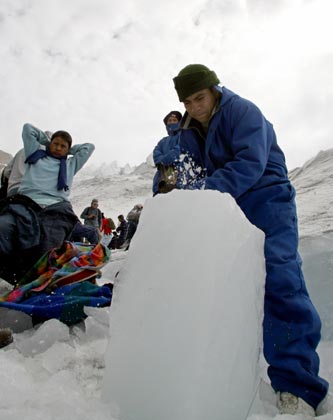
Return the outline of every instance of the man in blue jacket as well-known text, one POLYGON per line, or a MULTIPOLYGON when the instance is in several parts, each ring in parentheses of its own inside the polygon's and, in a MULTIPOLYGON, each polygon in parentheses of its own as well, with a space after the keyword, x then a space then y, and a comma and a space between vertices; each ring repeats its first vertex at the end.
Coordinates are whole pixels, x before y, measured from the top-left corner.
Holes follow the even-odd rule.
POLYGON ((319 357, 315 351, 320 339, 321 321, 308 295, 301 268, 301 261, 298 251, 298 232, 295 202, 295 192, 288 178, 284 155, 278 145, 272 124, 267 121, 257 106, 224 87, 218 86, 220 81, 214 71, 201 64, 190 64, 181 70, 173 80, 180 101, 184 103, 186 111, 181 123, 181 133, 192 139, 186 143, 202 151, 202 165, 207 172, 206 176, 195 183, 182 188, 211 189, 231 194, 250 221, 265 233, 266 285, 264 313, 264 355, 269 365, 268 372, 272 386, 277 394, 277 405, 282 415, 302 413, 314 417, 316 409, 328 392, 328 383, 318 376, 319 368, 319 357))

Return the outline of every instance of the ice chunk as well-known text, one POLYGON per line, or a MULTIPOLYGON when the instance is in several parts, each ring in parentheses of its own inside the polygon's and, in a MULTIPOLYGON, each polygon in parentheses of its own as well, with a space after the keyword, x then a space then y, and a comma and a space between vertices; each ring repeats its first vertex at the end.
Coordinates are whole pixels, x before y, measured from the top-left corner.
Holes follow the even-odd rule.
POLYGON ((174 191, 165 195, 159 195, 146 201, 137 232, 131 244, 127 259, 116 281, 110 315, 110 337, 106 356, 106 369, 103 386, 103 398, 110 403, 112 414, 122 420, 198 420, 245 419, 259 382, 259 369, 258 362, 262 339, 263 299, 265 274, 263 250, 264 246, 264 234, 248 221, 231 196, 214 191, 174 191))
POLYGON ((69 330, 67 326, 56 319, 51 319, 41 324, 42 325, 35 330, 31 330, 26 332, 27 334, 24 333, 16 335, 15 338, 16 347, 22 354, 27 355, 35 355, 41 353, 45 351, 58 341, 67 341, 69 338, 69 330), (30 335, 28 338, 28 334, 30 335))

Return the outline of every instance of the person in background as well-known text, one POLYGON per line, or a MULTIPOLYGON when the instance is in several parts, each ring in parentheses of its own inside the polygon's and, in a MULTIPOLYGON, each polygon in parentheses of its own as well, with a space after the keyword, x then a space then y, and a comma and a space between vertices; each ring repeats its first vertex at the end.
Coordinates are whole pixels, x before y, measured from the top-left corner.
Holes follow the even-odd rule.
POLYGON ((80 217, 84 220, 84 224, 87 225, 92 226, 100 230, 102 223, 102 213, 99 209, 98 207, 99 203, 98 204, 98 199, 94 198, 91 202, 90 206, 85 208, 81 214, 80 217))
POLYGON ((186 132, 180 130, 181 114, 177 111, 171 111, 163 120, 165 124, 169 135, 160 140, 153 151, 153 157, 157 170, 153 180, 153 196, 160 193, 165 193, 169 192, 175 188, 187 188, 194 183, 205 176, 205 170, 197 163, 202 161, 202 151, 200 147, 196 147, 186 132))
POLYGON ((94 145, 90 143, 72 145, 72 138, 68 132, 61 130, 53 133, 50 140, 43 131, 29 124, 24 124, 22 135, 27 166, 16 194, 10 196, 0 202, 0 276, 14 285, 19 278, 24 273, 47 251, 62 244, 64 240, 68 238, 77 220, 69 200, 70 189, 75 175, 82 167, 94 151, 94 145), (47 145, 45 150, 41 149, 42 143, 47 145))
POLYGON ((25 156, 24 147, 17 152, 13 158, 6 167, 3 172, 4 177, 7 178, 7 187, 6 196, 13 195, 17 193, 23 176, 25 172, 27 165, 25 162, 26 157, 25 156))
MULTIPOLYGON (((15 155, 4 169, 2 174, 3 182, 6 180, 6 189, 1 198, 4 198, 8 196, 13 195, 17 193, 22 179, 28 165, 25 161, 26 160, 25 151, 22 147, 15 155)), ((45 131, 45 138, 43 135, 40 139, 40 144, 39 148, 44 150, 49 144, 53 133, 49 131, 45 131)))
POLYGON ((136 204, 127 215, 126 219, 128 223, 128 227, 126 239, 123 245, 124 248, 127 249, 129 248, 129 245, 137 229, 137 228, 143 207, 143 205, 141 204, 136 204))
POLYGON ((182 116, 181 112, 177 111, 170 111, 163 119, 163 121, 166 127, 167 133, 170 135, 172 135, 175 129, 179 127, 180 122, 182 118, 182 116))
POLYGON ((301 259, 298 253, 298 232, 295 199, 295 191, 289 180, 284 155, 277 142, 276 135, 272 125, 255 104, 241 97, 225 87, 221 87, 216 73, 202 64, 190 64, 181 70, 173 80, 179 99, 184 105, 186 111, 181 123, 180 133, 188 138, 186 147, 200 149, 202 159, 199 163, 206 171, 206 176, 189 185, 180 186, 185 189, 210 189, 231 194, 245 214, 249 221, 265 233, 266 286, 265 295, 263 333, 264 337, 264 354, 269 366, 268 375, 277 396, 277 406, 282 414, 303 414, 313 419, 328 392, 328 382, 319 376, 319 358, 316 348, 320 340, 321 321, 317 312, 309 297, 301 269, 301 259))
POLYGON ((118 215, 118 221, 119 223, 116 229, 116 231, 108 247, 111 249, 117 249, 122 248, 126 239, 128 228, 128 224, 124 216, 125 215, 118 215))
POLYGON ((170 111, 163 119, 168 135, 169 136, 164 137, 158 142, 153 151, 153 158, 157 171, 154 177, 153 184, 153 193, 154 195, 160 192, 164 193, 170 191, 176 183, 177 179, 177 170, 174 163, 179 159, 180 153, 179 139, 177 133, 180 122, 182 118, 182 114, 178 111, 170 111))
MULTIPOLYGON (((102 213, 102 218, 101 233, 102 237, 101 242, 104 246, 108 247, 112 239, 113 234, 112 231, 112 226, 110 220, 113 220, 105 217, 104 213, 102 213)), ((115 224, 112 221, 113 225, 115 224)))

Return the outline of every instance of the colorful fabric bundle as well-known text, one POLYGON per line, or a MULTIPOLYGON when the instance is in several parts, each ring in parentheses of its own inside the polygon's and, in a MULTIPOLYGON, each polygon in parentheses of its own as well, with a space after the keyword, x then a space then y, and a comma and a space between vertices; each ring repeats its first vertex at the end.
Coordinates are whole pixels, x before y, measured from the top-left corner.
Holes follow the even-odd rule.
POLYGON ((58 319, 68 325, 72 325, 86 318, 84 311, 84 306, 97 307, 105 307, 111 305, 112 291, 109 285, 98 286, 88 281, 84 281, 79 283, 75 283, 58 288, 53 292, 49 293, 43 292, 37 293, 17 303, 8 301, 4 301, 0 302, 0 306, 23 312, 31 316, 34 324, 45 321, 52 318, 58 319))
POLYGON ((47 252, 22 279, 14 290, 0 297, 0 306, 22 311, 39 320, 44 320, 56 318, 67 324, 72 324, 86 317, 83 310, 85 306, 102 307, 111 305, 112 285, 98 286, 85 279, 100 275, 99 269, 109 260, 110 251, 101 244, 95 246, 66 242, 60 247, 47 252), (64 286, 58 287, 59 284, 65 284, 64 286))

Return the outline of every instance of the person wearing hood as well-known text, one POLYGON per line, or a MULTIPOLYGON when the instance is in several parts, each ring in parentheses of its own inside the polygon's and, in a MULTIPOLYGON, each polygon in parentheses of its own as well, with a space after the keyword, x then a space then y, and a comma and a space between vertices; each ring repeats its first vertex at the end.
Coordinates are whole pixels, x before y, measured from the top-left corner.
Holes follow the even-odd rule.
POLYGON ((201 64, 191 64, 183 68, 173 80, 179 101, 183 103, 186 111, 179 128, 180 136, 187 136, 187 146, 190 152, 191 148, 202 151, 196 156, 201 156, 201 165, 206 171, 206 175, 190 185, 181 185, 185 189, 209 189, 231 194, 245 214, 249 221, 265 233, 266 282, 263 326, 264 346, 264 355, 268 363, 268 375, 277 396, 277 406, 282 414, 293 414, 303 413, 313 418, 316 410, 328 393, 328 382, 319 376, 319 359, 316 348, 320 340, 321 321, 317 312, 309 297, 301 267, 301 259, 298 253, 298 234, 295 191, 289 180, 284 155, 278 144, 275 132, 272 125, 265 117, 258 107, 250 101, 241 97, 225 87, 220 87, 220 81, 215 72, 201 64))
POLYGON ((179 127, 180 122, 182 118, 182 114, 178 111, 170 111, 163 119, 163 121, 166 127, 167 133, 170 135, 172 135, 175 130, 179 127))
POLYGON ((177 172, 175 166, 175 162, 179 159, 180 151, 179 141, 177 132, 182 116, 182 114, 178 111, 170 111, 163 119, 168 135, 160 140, 153 150, 153 158, 157 171, 154 177, 153 184, 153 194, 162 193, 167 192, 174 188, 177 178, 177 172))
POLYGON ((163 119, 168 135, 160 140, 153 150, 153 158, 157 171, 154 177, 152 189, 154 194, 170 192, 173 188, 180 188, 184 184, 190 184, 203 175, 202 168, 198 168, 195 163, 200 159, 195 155, 199 152, 192 147, 191 153, 188 152, 187 141, 187 135, 184 136, 179 129, 182 115, 179 111, 170 111, 163 119), (191 172, 185 169, 185 167, 191 167, 191 172), (192 172, 195 176, 191 176, 192 172))

